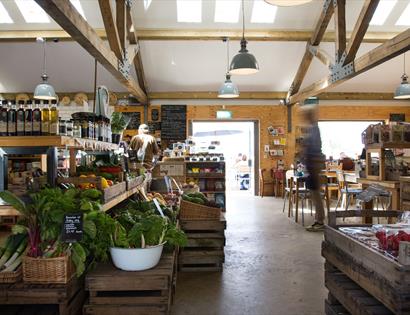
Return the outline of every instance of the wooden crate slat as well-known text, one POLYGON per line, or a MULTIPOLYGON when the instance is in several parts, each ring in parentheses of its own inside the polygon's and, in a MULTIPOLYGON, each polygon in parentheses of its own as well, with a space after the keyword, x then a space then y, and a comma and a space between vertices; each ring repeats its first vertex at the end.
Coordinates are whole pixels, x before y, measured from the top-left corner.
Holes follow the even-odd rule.
POLYGON ((185 232, 188 238, 189 239, 225 239, 225 236, 223 231, 220 232, 200 233, 185 232))
POLYGON ((121 305, 85 305, 84 310, 84 315, 144 315, 161 315, 168 314, 167 307, 165 306, 161 306, 149 305, 143 306, 121 305))
POLYGON ((325 275, 325 282, 326 286, 339 302, 353 315, 392 315, 393 313, 356 284, 345 275, 326 272, 325 275))
POLYGON ((328 315, 352 315, 340 304, 331 304, 327 299, 325 302, 325 314, 328 315))
POLYGON ((195 247, 199 247, 203 248, 204 247, 219 248, 223 248, 225 245, 225 239, 201 238, 203 239, 192 239, 188 238, 188 242, 186 248, 195 247))
POLYGON ((167 294, 164 296, 142 296, 138 297, 134 296, 125 297, 117 296, 106 296, 102 297, 98 296, 90 296, 89 300, 91 304, 107 304, 136 305, 148 305, 153 304, 158 305, 162 304, 167 305, 169 300, 169 290, 163 290, 167 294))

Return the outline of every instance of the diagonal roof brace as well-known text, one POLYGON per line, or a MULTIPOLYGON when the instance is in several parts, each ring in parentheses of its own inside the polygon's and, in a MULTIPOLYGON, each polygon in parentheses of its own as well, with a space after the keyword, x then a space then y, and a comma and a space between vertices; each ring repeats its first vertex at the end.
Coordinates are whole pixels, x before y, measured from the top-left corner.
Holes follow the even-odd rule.
POLYGON ((330 67, 334 65, 334 62, 332 62, 332 58, 323 50, 317 45, 312 45, 308 43, 306 47, 306 48, 312 55, 316 57, 326 66, 330 69, 330 67))

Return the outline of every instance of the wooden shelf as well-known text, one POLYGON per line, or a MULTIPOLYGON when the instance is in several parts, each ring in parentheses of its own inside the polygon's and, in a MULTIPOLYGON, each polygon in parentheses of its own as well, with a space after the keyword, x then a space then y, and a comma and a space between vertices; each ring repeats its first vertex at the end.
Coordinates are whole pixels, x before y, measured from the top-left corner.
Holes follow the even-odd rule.
POLYGON ((104 204, 103 203, 102 209, 103 211, 107 211, 109 210, 120 203, 124 201, 136 193, 137 193, 140 188, 141 187, 136 187, 132 189, 128 191, 127 191, 111 200, 104 204))
POLYGON ((410 142, 388 142, 386 143, 381 143, 369 144, 365 145, 365 149, 385 149, 404 148, 410 148, 410 142))
POLYGON ((210 179, 224 179, 225 177, 225 175, 223 174, 212 174, 208 175, 200 174, 191 174, 187 173, 186 176, 187 177, 205 179, 209 178, 210 179))
POLYGON ((191 163, 193 164, 198 163, 196 164, 203 163, 216 163, 214 164, 219 163, 223 163, 226 161, 186 161, 187 164, 191 163))
POLYGON ((214 194, 218 193, 225 194, 225 190, 214 191, 210 191, 204 190, 206 191, 199 191, 202 193, 207 193, 205 194, 212 193, 216 193, 214 194))
POLYGON ((101 151, 105 151, 118 149, 118 145, 116 144, 105 142, 88 139, 68 137, 66 136, 7 136, 3 137, 0 137, 0 148, 3 147, 62 147, 75 148, 87 150, 101 151))
POLYGON ((20 216, 20 213, 13 207, 9 205, 0 205, 0 216, 20 216))

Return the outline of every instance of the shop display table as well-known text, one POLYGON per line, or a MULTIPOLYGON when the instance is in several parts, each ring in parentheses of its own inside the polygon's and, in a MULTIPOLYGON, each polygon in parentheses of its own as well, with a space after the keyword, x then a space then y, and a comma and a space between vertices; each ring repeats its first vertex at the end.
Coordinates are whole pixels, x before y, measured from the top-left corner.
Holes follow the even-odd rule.
POLYGON ((79 279, 75 277, 66 285, 58 284, 28 284, 21 281, 14 284, 0 284, 0 314, 48 314, 71 315, 77 315, 81 314, 83 304, 85 299, 84 282, 84 278, 79 279))
POLYGON ((219 220, 202 219, 200 220, 180 220, 181 229, 185 232, 188 238, 188 244, 180 251, 178 264, 180 271, 192 271, 196 272, 207 271, 221 271, 223 267, 224 259, 225 234, 226 224, 225 214, 221 212, 221 216, 219 220))
POLYGON ((325 226, 325 240, 322 244, 322 256, 326 259, 325 268, 325 284, 329 291, 329 296, 325 303, 326 314, 371 314, 375 315, 410 314, 410 265, 402 265, 392 258, 385 255, 374 248, 367 246, 363 243, 343 233, 336 228, 325 226))
POLYGON ((84 314, 89 315, 128 315, 151 314, 149 315, 169 314, 175 290, 176 282, 176 251, 168 254, 163 253, 161 260, 157 266, 149 270, 132 272, 123 271, 114 267, 111 263, 100 264, 86 276, 86 289, 90 295, 88 304, 84 306, 84 314))

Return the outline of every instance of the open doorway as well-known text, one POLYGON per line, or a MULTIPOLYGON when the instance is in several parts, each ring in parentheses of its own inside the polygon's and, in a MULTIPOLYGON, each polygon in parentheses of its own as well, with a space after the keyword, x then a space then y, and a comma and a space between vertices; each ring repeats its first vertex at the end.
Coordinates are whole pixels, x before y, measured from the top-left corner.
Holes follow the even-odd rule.
POLYGON ((193 121, 192 126, 191 133, 196 144, 202 145, 205 147, 210 143, 219 143, 218 149, 224 154, 226 174, 226 188, 227 192, 236 192, 246 194, 255 194, 257 181, 255 170, 255 166, 258 165, 257 156, 255 153, 255 143, 258 144, 255 139, 257 124, 255 121, 193 121))

